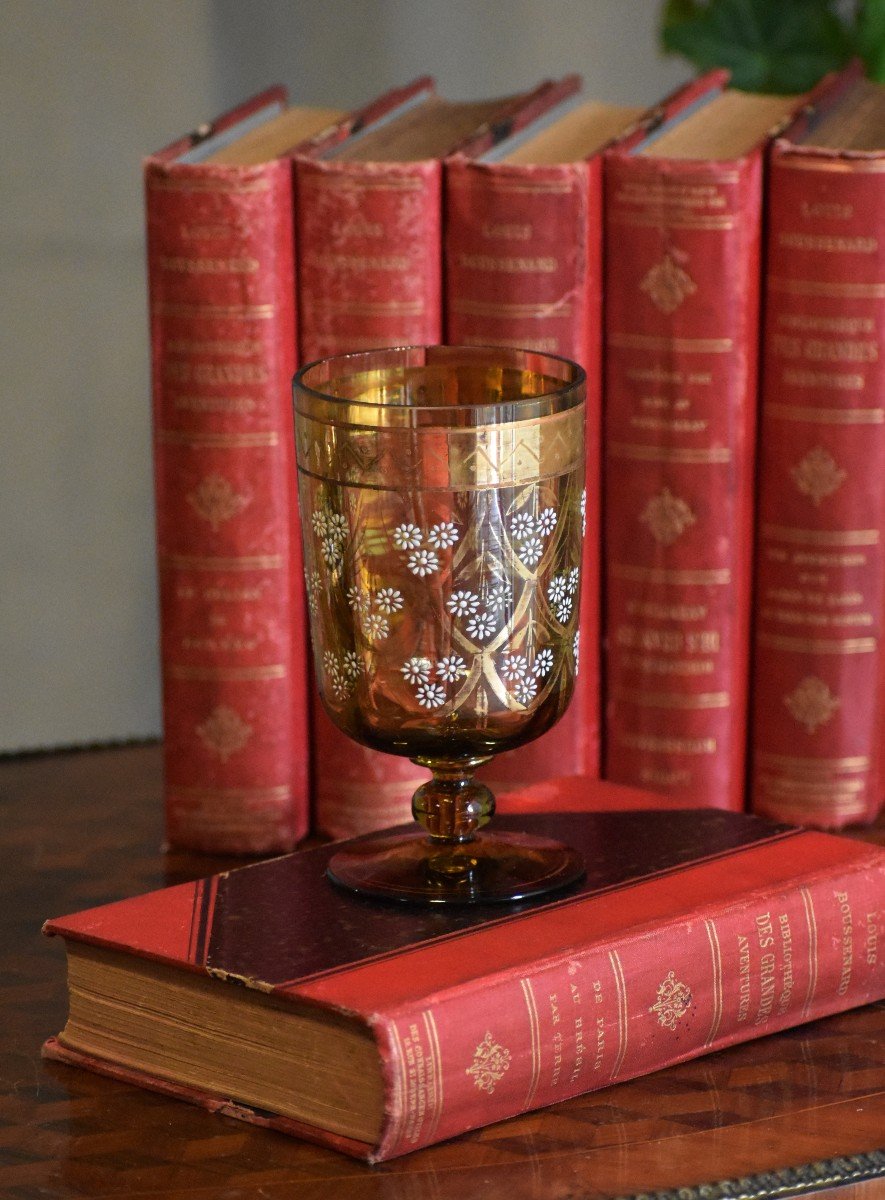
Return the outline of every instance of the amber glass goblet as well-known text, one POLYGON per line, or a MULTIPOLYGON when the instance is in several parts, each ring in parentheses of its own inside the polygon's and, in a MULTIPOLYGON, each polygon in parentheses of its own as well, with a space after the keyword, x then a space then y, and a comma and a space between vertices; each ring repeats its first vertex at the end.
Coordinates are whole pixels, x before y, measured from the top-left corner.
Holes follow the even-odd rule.
POLYGON ((471 903, 525 898, 568 886, 584 869, 578 854, 554 841, 483 830, 494 813, 494 796, 473 772, 494 755, 536 738, 556 722, 569 701, 578 664, 578 614, 584 494, 584 372, 568 360, 521 350, 432 346, 373 351, 319 361, 302 369, 295 378, 294 397, 299 488, 313 653, 320 696, 333 722, 353 739, 377 750, 409 757, 433 773, 414 795, 415 833, 368 838, 333 856, 328 871, 335 882, 364 894, 420 903, 471 903))

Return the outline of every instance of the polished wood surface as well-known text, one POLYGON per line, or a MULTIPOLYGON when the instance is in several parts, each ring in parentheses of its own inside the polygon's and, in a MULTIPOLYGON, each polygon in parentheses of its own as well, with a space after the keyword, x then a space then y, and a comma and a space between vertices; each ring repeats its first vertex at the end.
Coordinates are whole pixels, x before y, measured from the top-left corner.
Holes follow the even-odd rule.
MULTIPOLYGON (((239 860, 161 853, 160 754, 155 745, 16 758, 0 761, 0 962, 3 972, 0 1056, 0 1198, 7 1199, 71 1197, 259 1200, 352 1198, 356 1200, 530 1200, 549 1197, 597 1200, 769 1172, 842 1156, 829 1170, 856 1182, 814 1195, 859 1200, 885 1197, 885 1178, 862 1180, 877 1160, 866 1153, 885 1147, 885 1004, 876 1005, 723 1052, 489 1128, 372 1169, 336 1154, 40 1058, 41 1042, 65 1024, 64 946, 39 934, 43 919, 236 865, 239 860)), ((757 1180, 750 1195, 797 1195, 782 1188, 812 1174, 794 1176, 757 1180)), ((885 825, 868 835, 885 843, 885 825)), ((818 1187, 828 1176, 819 1168, 818 1187)))

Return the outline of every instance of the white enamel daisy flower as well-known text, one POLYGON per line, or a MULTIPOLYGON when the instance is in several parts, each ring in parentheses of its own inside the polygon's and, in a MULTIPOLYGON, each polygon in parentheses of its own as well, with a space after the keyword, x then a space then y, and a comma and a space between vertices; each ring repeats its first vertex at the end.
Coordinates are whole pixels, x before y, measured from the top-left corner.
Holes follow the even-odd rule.
POLYGON ((351 585, 347 590, 347 600, 351 608, 358 612, 367 612, 371 605, 371 594, 356 585, 351 585))
POLYGON ((353 651, 347 651, 343 657, 343 671, 346 677, 352 680, 356 679, 363 673, 363 664, 359 655, 353 651))
POLYGON ((468 590, 459 590, 452 593, 446 602, 446 607, 451 614, 457 617, 462 617, 476 612, 479 606, 479 598, 477 594, 468 590))
POLYGON ((505 582, 494 583, 488 592, 487 601, 488 609, 496 612, 507 606, 512 600, 512 590, 509 584, 505 582))
POLYGON ((385 617, 378 613, 369 613, 363 619, 362 626, 365 637, 370 641, 377 641, 385 639, 388 635, 390 631, 389 621, 385 617))
POLYGON ((401 550, 409 550, 418 548, 421 544, 423 537, 422 531, 413 523, 402 523, 394 529, 393 538, 394 545, 401 550))
POLYGON ((317 511, 312 514, 311 520, 313 528, 316 534, 321 537, 328 533, 327 517, 324 511, 317 511))
POLYGON ((547 594, 549 599, 554 606, 559 605, 568 596, 568 583, 566 577, 561 575, 556 575, 550 582, 547 589, 547 594))
POLYGON ((537 521, 537 529, 541 534, 546 535, 551 534, 557 523, 557 515, 556 510, 552 507, 547 507, 540 512, 537 521))
POLYGON ((339 541, 345 541, 349 532, 346 519, 343 515, 335 513, 331 513, 327 516, 326 523, 326 531, 327 535, 339 541))
POLYGON ((566 624, 572 614, 573 604, 573 597, 567 594, 559 603, 554 606, 555 615, 558 621, 562 624, 566 624))
POLYGON ((342 550, 339 542, 335 537, 327 536, 322 539, 321 548, 323 558, 330 568, 334 568, 340 565, 342 561, 342 550))
POLYGON ((460 532, 453 522, 439 522, 432 527, 428 536, 428 541, 430 545, 438 549, 445 549, 457 543, 460 537, 460 532))
POLYGON ((518 513, 512 519, 510 523, 510 530, 513 536, 518 540, 522 540, 528 537, 535 532, 535 522, 533 517, 528 513, 518 513))
POLYGON ((432 665, 429 658, 417 656, 413 656, 400 667, 400 671, 408 683, 413 684, 426 683, 429 679, 432 665))
POLYGON ((579 657, 580 635, 580 631, 577 631, 574 636, 573 645, 573 650, 575 665, 575 675, 578 676, 579 666, 579 657))
POLYGON ((543 553, 543 544, 539 538, 535 536, 531 536, 526 539, 519 548, 518 553, 519 557, 524 564, 528 566, 535 566, 540 559, 543 553))
POLYGON ((448 682, 454 682, 466 675, 468 669, 463 657, 456 655, 452 655, 444 657, 436 663, 436 673, 444 680, 448 682))
POLYGON ((331 675, 337 673, 339 669, 335 654, 331 651, 326 650, 323 655, 323 665, 326 672, 331 675))
POLYGON ((505 655, 502 660, 501 665, 501 673, 505 679, 512 680, 522 679, 527 673, 528 669, 528 663, 525 657, 521 655, 505 655))
POLYGON ((387 614, 391 614, 403 609, 404 601, 402 594, 398 589, 387 587, 382 589, 377 593, 376 600, 376 604, 380 611, 387 614))
POLYGON ((428 708, 434 708, 442 706, 446 701, 446 694, 444 689, 439 685, 432 683, 426 682, 420 684, 416 690, 416 694, 419 704, 428 708))
POLYGON ((586 532, 586 495, 587 497, 586 488, 582 492, 580 502, 580 509, 582 524, 582 536, 584 536, 586 532))
POLYGON ((519 702, 524 705, 529 704, 536 696, 538 689, 538 683, 535 678, 519 679, 514 688, 514 694, 519 702))
POLYGON ((480 612, 470 617, 466 627, 467 633, 475 640, 483 641, 493 633, 495 623, 492 616, 484 612, 480 612))
POLYGON ((345 699, 353 690, 353 682, 339 673, 332 677, 332 689, 336 698, 341 699, 345 699))
POLYGON ((553 651, 549 648, 543 648, 538 653, 536 657, 532 668, 534 676, 540 679, 546 677, 552 668, 553 662, 553 651))
POLYGON ((580 579, 580 571, 578 567, 572 567, 568 573, 567 582, 569 590, 572 594, 577 591, 580 579))
POLYGON ((439 558, 435 551, 426 549, 416 549, 409 553, 407 564, 411 573, 422 577, 438 571, 439 566, 439 558))

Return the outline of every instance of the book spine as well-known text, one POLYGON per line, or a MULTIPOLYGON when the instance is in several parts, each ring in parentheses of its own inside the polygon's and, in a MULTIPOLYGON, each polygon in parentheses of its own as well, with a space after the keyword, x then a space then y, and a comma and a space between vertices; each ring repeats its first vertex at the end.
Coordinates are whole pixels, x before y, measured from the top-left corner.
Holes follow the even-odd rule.
MULTIPOLYGON (((439 162, 365 164, 303 159, 296 160, 300 348, 302 361, 376 347, 440 343, 441 339, 441 235, 442 168, 439 162)), ((326 719, 318 695, 314 695, 311 740, 315 827, 325 834, 343 838, 411 819, 411 796, 426 776, 409 763, 358 745, 326 719)))
POLYGON ((581 668, 569 709, 553 729, 527 746, 497 757, 481 774, 493 785, 534 782, 562 774, 598 775, 600 764, 600 664, 594 652, 600 641, 600 528, 599 495, 601 396, 601 339, 602 159, 547 167, 481 163, 458 157, 446 162, 445 302, 447 339, 451 344, 504 345, 564 356, 578 361, 587 372, 586 433, 587 490, 580 618, 581 668))
POLYGON ((614 152, 606 161, 605 543, 607 579, 605 585, 606 663, 605 778, 680 796, 687 803, 738 809, 743 805, 746 726, 762 164, 760 152, 734 162, 658 160, 614 152))
POLYGON ((388 346, 440 343, 441 337, 441 190, 442 168, 440 162, 374 163, 337 162, 296 158, 296 193, 298 240, 298 281, 300 301, 300 358, 305 362, 336 354, 388 346))
POLYGON ((874 1000, 885 984, 881 946, 885 928, 881 871, 865 868, 820 875, 802 886, 755 893, 751 900, 649 929, 619 944, 583 949, 503 977, 483 981, 481 988, 437 994, 420 1010, 391 1014, 377 1030, 386 1056, 389 1119, 375 1159, 389 1158, 472 1129, 874 1000))
POLYGON ((152 361, 157 538, 159 570, 167 839, 172 846, 211 852, 256 853, 291 849, 307 830, 305 627, 302 601, 300 545, 292 532, 295 480, 290 391, 295 352, 291 166, 281 162, 246 168, 166 164, 155 159, 147 162, 145 172, 152 361))
POLYGON ((445 305, 447 339, 453 344, 504 345, 573 357, 585 365, 591 353, 597 356, 601 298, 601 224, 598 211, 601 200, 601 161, 543 167, 485 163, 455 157, 446 162, 445 305))
POLYGON ((885 428, 883 347, 885 343, 885 180, 882 157, 797 150, 784 143, 776 145, 772 162, 761 419, 752 756, 752 801, 757 812, 794 822, 833 828, 874 819, 883 801, 885 678, 881 639, 885 601, 885 428))

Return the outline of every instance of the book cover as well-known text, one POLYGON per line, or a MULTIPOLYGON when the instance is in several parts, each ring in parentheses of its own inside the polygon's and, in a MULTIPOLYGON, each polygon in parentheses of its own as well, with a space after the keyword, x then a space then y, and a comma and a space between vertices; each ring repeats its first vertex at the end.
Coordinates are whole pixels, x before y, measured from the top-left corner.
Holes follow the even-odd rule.
POLYGON ((654 109, 618 106, 592 101, 567 103, 521 134, 478 156, 454 155, 446 162, 445 302, 446 336, 451 343, 511 345, 561 355, 578 361, 587 373, 585 548, 582 565, 580 632, 581 673, 566 716, 538 741, 498 758, 482 773, 493 786, 532 782, 563 774, 599 775, 601 764, 601 660, 600 656, 601 530, 601 471, 602 363, 603 150, 628 134, 654 125, 693 101, 698 85, 680 89, 654 109))
POLYGON ((758 326, 764 151, 769 137, 797 108, 797 98, 753 95, 725 88, 725 73, 714 72, 696 82, 693 101, 668 117, 648 136, 642 133, 606 152, 606 317, 604 450, 606 699, 604 775, 611 780, 660 790, 689 802, 738 809, 744 804, 755 449, 758 326))
POLYGON ((154 458, 160 605, 167 841, 174 846, 213 852, 257 853, 292 849, 308 830, 308 738, 305 623, 300 541, 296 512, 290 382, 296 364, 296 335, 292 152, 320 153, 409 99, 410 89, 389 92, 360 113, 347 116, 325 109, 287 108, 284 88, 271 88, 147 159, 144 166, 154 426, 154 458))
POLYGON ((756 811, 782 819, 833 828, 874 819, 885 797, 885 666, 881 643, 885 608, 885 366, 885 87, 864 79, 855 66, 819 85, 805 113, 775 141, 771 155, 761 409, 751 796, 756 811))
MULTIPOLYGON (((527 93, 502 99, 456 104, 438 98, 429 79, 416 92, 409 110, 328 153, 296 160, 297 184, 301 358, 305 362, 332 354, 386 346, 441 343, 443 339, 442 279, 443 158, 456 150, 466 162, 527 128, 580 89, 578 76, 543 82, 527 93)), ((413 793, 430 775, 406 759, 382 755, 354 743, 329 720, 315 696, 312 711, 311 744, 315 828, 334 837, 350 836, 409 819, 413 793)))
MULTIPOLYGON (((95 1022, 98 1000, 72 990, 72 1020, 46 1053, 379 1161, 543 1105, 881 997, 885 992, 885 851, 820 832, 777 826, 748 815, 706 809, 693 811, 638 811, 501 817, 500 826, 565 839, 584 853, 588 877, 573 890, 536 905, 437 911, 371 903, 331 887, 322 876, 332 848, 307 851, 50 921, 44 931, 66 939, 69 963, 97 956, 136 976, 136 993, 155 970, 181 987, 188 978, 201 1002, 273 1011, 266 1053, 280 1058, 287 1020, 347 1026, 349 1052, 369 1067, 344 1071, 328 1113, 312 1123, 282 1095, 272 1109, 246 1094, 233 1066, 249 1047, 224 1046, 228 1087, 205 1087, 198 1048, 209 1032, 194 1006, 189 1024, 187 1061, 153 1070, 125 1046, 115 1015, 108 1040, 95 1022), (370 1135, 358 1136, 341 1110, 376 1087, 370 1135)), ((295 1061, 288 1076, 292 1089, 309 1087, 295 1061)), ((321 1039, 315 1062, 328 1062, 321 1039)), ((152 1019, 135 1003, 138 1020, 152 1019)))

